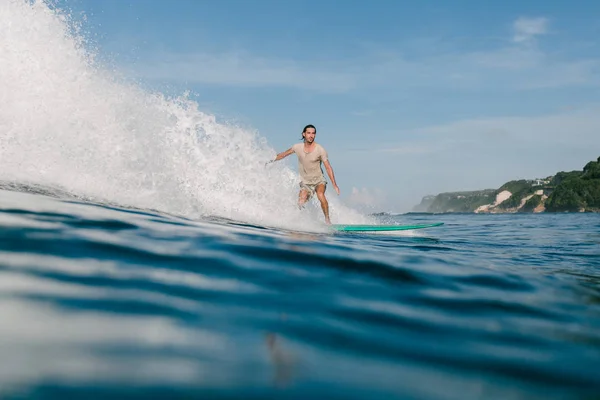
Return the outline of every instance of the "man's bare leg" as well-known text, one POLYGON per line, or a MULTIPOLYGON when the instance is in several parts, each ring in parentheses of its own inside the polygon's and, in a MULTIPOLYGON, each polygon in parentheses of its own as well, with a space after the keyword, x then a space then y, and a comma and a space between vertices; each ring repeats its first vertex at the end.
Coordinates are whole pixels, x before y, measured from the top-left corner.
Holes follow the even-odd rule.
POLYGON ((325 218, 326 225, 327 224, 331 224, 329 213, 328 204, 327 200, 325 196, 326 185, 325 184, 321 184, 316 187, 316 191, 317 197, 321 203, 321 207, 323 211, 325 218))
POLYGON ((304 205, 308 200, 308 192, 305 190, 303 189, 299 191, 298 204, 299 209, 301 209, 305 206, 304 205))

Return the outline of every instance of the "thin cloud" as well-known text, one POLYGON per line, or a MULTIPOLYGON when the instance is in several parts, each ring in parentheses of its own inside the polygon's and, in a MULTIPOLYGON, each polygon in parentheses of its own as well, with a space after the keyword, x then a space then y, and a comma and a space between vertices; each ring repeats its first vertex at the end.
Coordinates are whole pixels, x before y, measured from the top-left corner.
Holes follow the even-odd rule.
MULTIPOLYGON (((432 154, 398 154, 391 152, 365 153, 361 159, 363 167, 356 172, 369 177, 372 185, 386 187, 387 196, 398 200, 394 208, 399 211, 407 211, 419 202, 422 196, 450 191, 496 188, 509 180, 542 178, 560 171, 579 170, 589 161, 596 159, 600 153, 600 141, 596 140, 600 127, 600 104, 590 108, 531 117, 505 117, 462 120, 446 124, 428 126, 403 132, 403 136, 416 138, 425 145, 431 144, 432 154), (387 174, 380 174, 381 170, 393 171, 387 174)), ((406 142, 388 143, 388 148, 402 148, 406 142)), ((348 154, 348 160, 355 160, 355 155, 348 154)))
MULTIPOLYGON (((591 141, 597 134, 600 124, 600 104, 589 108, 546 115, 527 117, 505 117, 464 120, 442 125, 424 127, 411 131, 412 135, 424 136, 428 139, 435 138, 462 138, 473 141, 497 137, 503 141, 507 139, 506 135, 510 134, 510 141, 505 142, 508 148, 516 143, 529 141, 547 145, 556 145, 572 143, 578 140, 591 141)), ((582 142, 583 146, 588 142, 582 142)))
MULTIPOLYGON (((433 157, 428 156, 429 163, 423 168, 431 167, 436 171, 448 174, 454 171, 464 184, 472 180, 471 188, 483 176, 505 179, 526 176, 534 177, 555 172, 570 165, 580 168, 589 159, 595 159, 600 152, 600 143, 596 139, 600 125, 600 105, 586 109, 531 117, 507 117, 464 120, 446 124, 424 127, 405 134, 418 137, 425 143, 432 143, 433 157)), ((397 159, 399 163, 403 162, 401 157, 397 159)), ((431 176, 437 176, 430 170, 431 176)), ((438 185, 446 185, 440 181, 438 185)))
POLYGON ((513 41, 519 43, 530 42, 537 36, 546 34, 548 31, 548 26, 549 22, 547 18, 543 17, 532 18, 520 17, 514 22, 513 26, 514 32, 513 41))
POLYGON ((374 110, 368 109, 366 110, 362 110, 354 111, 353 110, 352 115, 360 117, 365 117, 372 116, 375 112, 374 110))
POLYGON ((344 92, 353 88, 355 84, 355 78, 348 72, 333 70, 309 68, 297 61, 274 58, 257 57, 246 52, 234 52, 214 54, 207 53, 185 54, 162 54, 154 61, 136 69, 136 73, 147 79, 184 81, 190 83, 250 87, 279 86, 329 92, 344 92))
POLYGON ((475 52, 467 55, 466 59, 476 65, 481 67, 486 70, 504 70, 516 72, 528 69, 534 69, 542 66, 546 57, 544 53, 536 49, 524 48, 517 46, 512 46, 489 51, 475 52))
MULTIPOLYGON (((304 65, 302 61, 284 60, 273 58, 260 58, 249 55, 204 54, 160 56, 160 61, 148 62, 134 71, 137 76, 152 80, 169 80, 189 83, 244 87, 283 87, 327 93, 345 93, 358 90, 387 88, 404 89, 433 87, 438 88, 452 88, 462 91, 500 89, 524 90, 600 84, 600 59, 561 60, 553 58, 536 49, 508 48, 481 52, 448 54, 407 61, 400 54, 381 60, 368 56, 356 61, 352 70, 344 65, 338 65, 333 61, 321 68, 314 68, 318 63, 304 65)), ((370 116, 371 110, 360 110, 354 114, 360 116, 370 116)))
POLYGON ((435 145, 429 144, 423 143, 425 144, 403 144, 392 147, 382 148, 374 151, 385 153, 392 153, 398 155, 420 155, 433 153, 437 150, 435 145))
MULTIPOLYGON (((354 154, 361 153, 366 153, 370 154, 377 153, 382 153, 398 155, 419 155, 435 153, 438 149, 438 147, 435 143, 427 142, 420 142, 414 140, 408 141, 383 144, 377 147, 352 148, 348 148, 343 151, 354 154)), ((404 135, 406 132, 402 132, 404 135)))
MULTIPOLYGON (((327 93, 346 93, 362 91, 377 91, 378 96, 393 96, 401 91, 427 88, 450 89, 464 92, 483 90, 488 91, 527 90, 600 85, 600 58, 574 58, 560 57, 560 48, 549 55, 536 46, 524 45, 533 42, 535 38, 548 32, 548 21, 545 17, 534 18, 519 18, 514 23, 513 43, 508 46, 483 49, 470 52, 460 52, 447 49, 443 53, 424 51, 417 57, 407 58, 400 49, 367 48, 351 62, 332 59, 319 61, 261 56, 245 51, 218 53, 203 52, 182 54, 164 52, 153 56, 151 60, 137 65, 134 73, 139 77, 152 80, 173 81, 197 84, 242 87, 278 87, 327 93)), ((353 115, 369 117, 371 110, 358 110, 353 115)))

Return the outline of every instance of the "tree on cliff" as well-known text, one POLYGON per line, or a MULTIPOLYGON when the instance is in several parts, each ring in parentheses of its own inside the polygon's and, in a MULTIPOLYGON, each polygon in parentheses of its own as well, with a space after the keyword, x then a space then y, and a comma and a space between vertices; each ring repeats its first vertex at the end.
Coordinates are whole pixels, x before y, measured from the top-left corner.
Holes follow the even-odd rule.
POLYGON ((582 172, 578 171, 573 171, 569 173, 561 172, 556 175, 553 181, 556 185, 555 189, 546 201, 546 211, 561 212, 559 211, 570 212, 583 210, 592 211, 600 211, 600 156, 596 161, 592 161, 586 164, 582 172))
POLYGON ((583 169, 583 173, 581 177, 583 179, 600 179, 600 157, 598 157, 597 161, 592 161, 587 164, 586 165, 583 169))

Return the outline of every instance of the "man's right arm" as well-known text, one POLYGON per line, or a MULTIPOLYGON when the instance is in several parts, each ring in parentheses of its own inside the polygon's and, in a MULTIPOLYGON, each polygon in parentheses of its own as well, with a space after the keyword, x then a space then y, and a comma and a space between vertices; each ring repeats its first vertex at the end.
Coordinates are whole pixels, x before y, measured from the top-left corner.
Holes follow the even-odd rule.
POLYGON ((277 161, 282 159, 294 153, 294 152, 293 148, 289 148, 289 149, 281 153, 277 154, 276 158, 272 161, 277 161))

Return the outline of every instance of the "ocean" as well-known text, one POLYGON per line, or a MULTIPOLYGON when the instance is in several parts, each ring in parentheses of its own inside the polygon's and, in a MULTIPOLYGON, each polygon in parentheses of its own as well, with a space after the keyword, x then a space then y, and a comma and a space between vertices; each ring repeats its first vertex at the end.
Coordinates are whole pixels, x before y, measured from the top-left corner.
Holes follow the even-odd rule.
POLYGON ((257 131, 217 120, 186 95, 172 98, 132 82, 99 62, 71 16, 45 2, 0 1, 0 325, 0 398, 52 398, 371 399, 598 399, 600 395, 600 215, 596 214, 401 214, 376 217, 349 207, 339 197, 330 195, 332 222, 408 224, 444 222, 443 227, 385 234, 333 233, 325 226, 316 200, 300 211, 296 206, 298 183, 296 171, 283 163, 264 166, 276 153, 257 131))
POLYGON ((0 191, 0 289, 2 317, 0 328, 0 395, 4 398, 126 397, 139 398, 326 398, 357 399, 596 398, 600 392, 600 216, 596 214, 404 215, 388 217, 387 223, 445 222, 443 227, 393 234, 330 233, 280 229, 223 220, 185 218, 148 210, 130 209, 22 191, 0 191))

